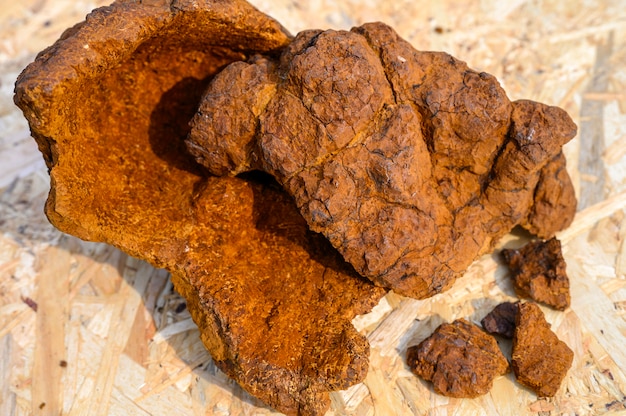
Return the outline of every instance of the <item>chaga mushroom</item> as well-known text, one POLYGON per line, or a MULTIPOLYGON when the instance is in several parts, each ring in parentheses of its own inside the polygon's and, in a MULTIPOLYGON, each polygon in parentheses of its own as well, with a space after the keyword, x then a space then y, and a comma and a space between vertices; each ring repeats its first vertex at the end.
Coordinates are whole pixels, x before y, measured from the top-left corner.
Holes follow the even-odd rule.
POLYGON ((519 302, 504 302, 499 304, 481 320, 481 324, 488 333, 495 335, 500 335, 506 338, 513 338, 515 329, 515 325, 519 302))
POLYGON ((193 230, 189 233, 185 252, 171 269, 174 286, 187 300, 190 311, 200 329, 201 337, 218 367, 233 378, 250 393, 286 414, 321 415, 330 406, 329 391, 346 388, 363 380, 367 372, 369 359, 369 344, 364 336, 357 332, 350 322, 356 315, 368 312, 386 292, 361 277, 340 256, 322 235, 310 232, 290 197, 275 184, 230 178, 208 177, 194 197, 193 230))
POLYGON ((450 287, 476 257, 492 249, 496 241, 518 224, 545 238, 572 222, 576 201, 561 149, 576 133, 576 126, 562 109, 526 100, 510 102, 494 76, 472 70, 464 63, 445 53, 417 51, 384 23, 371 23, 348 31, 314 30, 300 32, 278 57, 259 56, 227 66, 210 83, 194 118, 186 146, 198 161, 216 176, 260 169, 273 175, 292 197, 312 230, 322 233, 357 271, 377 284, 411 297, 426 298, 450 287))
POLYGON ((546 241, 533 241, 518 249, 504 249, 500 252, 511 271, 516 292, 522 297, 529 298, 547 305, 559 310, 565 310, 570 304, 570 285, 566 270, 566 264, 562 254, 560 241, 554 237, 546 241))
POLYGON ((555 333, 550 329, 550 324, 546 322, 544 315, 538 305, 529 302, 519 304, 513 341, 512 360, 511 364, 518 382, 530 388, 541 397, 551 397, 555 395, 573 362, 573 352, 563 341, 559 340, 555 333))
POLYGON ((329 403, 328 391, 345 388, 362 380, 367 370, 369 345, 350 323, 356 314, 367 312, 386 291, 359 276, 321 236, 310 231, 290 198, 273 181, 210 177, 185 151, 183 141, 189 130, 188 123, 199 105, 200 92, 223 66, 262 53, 269 55, 286 46, 291 39, 281 26, 243 1, 118 2, 90 13, 85 22, 73 27, 25 69, 17 81, 15 100, 23 111, 51 173, 51 188, 45 211, 56 228, 87 240, 108 242, 133 255, 170 270, 175 287, 186 299, 191 314, 200 329, 202 340, 219 367, 253 395, 286 414, 323 414, 329 403))
POLYGON ((407 352, 407 363, 413 373, 433 383, 435 392, 447 396, 461 398, 472 398, 485 394, 491 389, 493 381, 496 377, 506 373, 508 369, 508 362, 499 348, 495 339, 464 319, 459 319, 450 324, 446 323, 439 326, 433 334, 416 346, 410 347, 407 352))

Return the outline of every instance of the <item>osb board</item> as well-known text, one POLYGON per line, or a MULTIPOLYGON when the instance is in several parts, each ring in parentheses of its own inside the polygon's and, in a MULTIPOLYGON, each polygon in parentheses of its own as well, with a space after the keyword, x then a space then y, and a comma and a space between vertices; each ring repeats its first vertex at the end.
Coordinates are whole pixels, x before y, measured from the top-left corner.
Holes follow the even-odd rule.
MULTIPOLYGON (((497 379, 491 392, 478 399, 449 399, 435 394, 429 385, 410 374, 404 363, 405 349, 426 337, 440 323, 462 317, 478 322, 493 305, 515 297, 506 271, 493 255, 480 258, 449 292, 421 302, 389 294, 371 315, 356 319, 355 325, 368 335, 371 345, 371 366, 366 381, 346 391, 333 393, 331 415, 494 414, 508 415, 617 414, 626 410, 626 87, 626 1, 454 1, 450 0, 377 2, 369 0, 302 2, 283 0, 257 0, 252 3, 279 20, 293 33, 306 28, 347 28, 368 21, 385 20, 419 49, 444 50, 468 62, 470 66, 496 75, 511 98, 529 98, 564 107, 579 125, 579 136, 567 146, 568 167, 576 185, 581 209, 572 227, 560 234, 572 284, 572 307, 562 313, 543 308, 555 331, 575 352, 574 364, 555 399, 540 399, 516 383, 511 374, 497 379)), ((274 413, 219 373, 201 344, 181 298, 173 292, 167 274, 105 245, 82 242, 53 230, 42 214, 49 179, 20 112, 12 104, 13 83, 20 70, 44 47, 52 43, 65 28, 81 20, 89 10, 109 1, 29 0, 0 0, 0 415, 258 415, 274 413)), ((506 239, 513 244, 520 236, 510 235, 506 239)))

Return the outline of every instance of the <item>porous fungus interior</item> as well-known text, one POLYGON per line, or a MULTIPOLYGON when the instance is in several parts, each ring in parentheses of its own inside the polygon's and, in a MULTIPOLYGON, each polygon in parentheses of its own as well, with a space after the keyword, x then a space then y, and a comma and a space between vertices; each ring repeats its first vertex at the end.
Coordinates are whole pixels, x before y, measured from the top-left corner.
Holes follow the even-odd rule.
POLYGON ((178 39, 174 30, 151 39, 142 44, 131 57, 89 82, 84 83, 76 93, 76 104, 71 118, 76 128, 53 172, 55 176, 73 177, 62 181, 65 190, 57 188, 56 211, 60 211, 59 202, 70 207, 83 206, 82 215, 104 234, 133 232, 126 248, 138 253, 153 252, 155 261, 163 262, 174 255, 172 247, 160 247, 160 242, 172 246, 173 232, 178 232, 181 239, 190 220, 191 200, 195 185, 202 180, 203 171, 185 152, 181 142, 188 132, 188 122, 193 115, 201 94, 211 75, 231 61, 242 58, 241 54, 221 48, 213 48, 178 39), (159 217, 171 225, 155 229, 153 221, 146 221, 147 217, 159 217))

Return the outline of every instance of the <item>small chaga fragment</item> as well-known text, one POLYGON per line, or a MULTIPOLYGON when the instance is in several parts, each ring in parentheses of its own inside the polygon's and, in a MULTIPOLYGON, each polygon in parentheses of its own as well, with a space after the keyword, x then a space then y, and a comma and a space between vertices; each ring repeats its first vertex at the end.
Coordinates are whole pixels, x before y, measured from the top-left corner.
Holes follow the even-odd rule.
POLYGON ((558 339, 556 335, 551 329, 538 305, 528 302, 519 304, 519 310, 516 320, 516 327, 513 341, 512 360, 511 364, 518 382, 535 391, 539 397, 551 397, 556 394, 573 361, 573 352, 564 342, 558 339))
POLYGON ((576 134, 576 126, 563 110, 528 100, 510 101, 494 76, 470 69, 465 63, 445 53, 417 51, 385 24, 372 22, 348 31, 314 30, 300 32, 278 57, 256 57, 227 66, 210 82, 186 143, 191 154, 213 174, 223 175, 258 169, 272 174, 293 198, 312 231, 321 232, 357 271, 374 282, 407 296, 426 298, 450 287, 476 257, 492 249, 496 241, 518 224, 545 238, 571 223, 576 202, 560 148, 576 134))
POLYGON ((518 312, 518 302, 503 302, 497 306, 480 321, 483 327, 488 333, 500 335, 507 338, 512 338, 514 335, 516 316, 518 312))
POLYGON ((459 319, 450 324, 446 323, 439 326, 431 336, 423 341, 419 345, 409 348, 407 352, 407 362, 412 371, 417 375, 433 383, 435 392, 447 396, 461 398, 472 398, 487 393, 491 388, 495 378, 507 372, 508 368, 508 363, 497 344, 495 339, 464 319, 459 319))
POLYGON ((519 249, 502 249, 502 256, 509 267, 514 281, 515 289, 519 296, 532 299, 560 310, 565 310, 570 304, 570 288, 569 279, 566 272, 566 264, 562 254, 560 241, 554 237, 549 240, 531 242, 519 249))

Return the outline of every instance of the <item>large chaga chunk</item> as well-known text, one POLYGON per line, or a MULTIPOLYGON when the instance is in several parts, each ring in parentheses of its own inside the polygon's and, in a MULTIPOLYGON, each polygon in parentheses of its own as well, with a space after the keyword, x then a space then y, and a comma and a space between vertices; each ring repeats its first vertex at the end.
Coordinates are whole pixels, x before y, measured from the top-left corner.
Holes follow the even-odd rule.
POLYGON ((576 134, 576 127, 564 110, 531 101, 510 102, 494 76, 472 70, 464 63, 445 53, 417 51, 386 25, 374 22, 348 31, 307 31, 299 33, 278 58, 262 56, 228 66, 211 81, 192 124, 187 146, 196 159, 217 176, 259 169, 274 175, 292 197, 312 230, 322 233, 357 271, 377 284, 416 298, 429 297, 451 286, 477 256, 493 248, 495 241, 518 224, 545 238, 572 222, 576 201, 560 148, 576 134))
POLYGON ((498 346, 495 338, 486 334, 476 326, 463 319, 459 319, 450 324, 441 324, 431 336, 416 346, 409 348, 407 352, 407 363, 413 372, 428 381, 432 381, 435 392, 447 396, 461 398, 472 398, 487 393, 491 388, 495 378, 505 373, 508 369, 508 363, 498 346))
POLYGON ((513 342, 512 360, 511 364, 517 379, 520 383, 532 389, 541 397, 551 397, 556 394, 573 361, 573 351, 551 331, 550 326, 546 321, 542 311, 536 304, 528 302, 519 305, 519 310, 516 320, 516 327, 513 342))
POLYGON ((553 238, 547 241, 534 241, 519 249, 502 249, 502 255, 511 270, 516 292, 522 297, 529 298, 553 307, 559 310, 565 310, 570 304, 569 279, 566 272, 566 264, 562 254, 560 240, 553 238))
POLYGON ((368 342, 350 325, 354 315, 367 312, 386 291, 359 277, 323 237, 310 231, 291 199, 274 182, 211 177, 188 156, 182 142, 189 130, 188 123, 198 107, 201 91, 220 68, 233 61, 242 61, 258 53, 271 54, 288 44, 291 38, 278 24, 242 1, 119 2, 91 13, 85 22, 67 31, 59 41, 43 52, 21 75, 16 85, 16 103, 22 108, 50 170, 52 185, 45 212, 57 228, 87 240, 108 242, 133 255, 170 270, 176 289, 186 298, 191 315, 201 330, 201 338, 219 367, 253 395, 286 414, 322 414, 329 405, 328 391, 345 388, 363 379, 368 365, 368 342))

